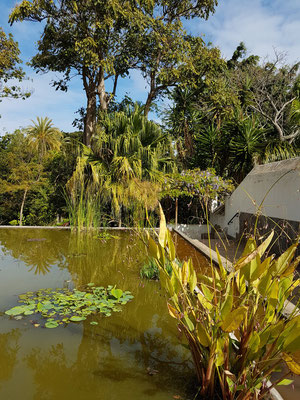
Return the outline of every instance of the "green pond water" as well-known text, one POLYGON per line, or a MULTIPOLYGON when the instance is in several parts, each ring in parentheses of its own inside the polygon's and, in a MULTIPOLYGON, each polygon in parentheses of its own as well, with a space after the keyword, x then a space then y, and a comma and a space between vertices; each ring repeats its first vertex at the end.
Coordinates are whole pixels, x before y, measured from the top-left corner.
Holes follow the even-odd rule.
MULTIPOLYGON (((190 354, 179 342, 175 321, 167 313, 166 300, 158 282, 148 282, 139 278, 139 270, 146 258, 143 245, 131 231, 113 231, 119 238, 103 241, 93 238, 94 234, 78 235, 67 230, 33 229, 0 229, 0 399, 11 400, 97 400, 121 400, 150 399, 154 400, 177 399, 193 399, 195 395, 193 369, 190 354), (91 316, 85 321, 54 329, 49 329, 33 326, 42 322, 38 315, 29 315, 18 321, 2 313, 17 304, 19 294, 44 288, 79 288, 91 282, 99 286, 116 285, 119 289, 132 291, 135 299, 122 307, 122 313, 113 313, 111 317, 91 316), (89 325, 92 320, 97 321, 99 325, 89 325)), ((198 269, 206 265, 206 261, 190 246, 176 235, 175 240, 180 259, 191 255, 198 269)))

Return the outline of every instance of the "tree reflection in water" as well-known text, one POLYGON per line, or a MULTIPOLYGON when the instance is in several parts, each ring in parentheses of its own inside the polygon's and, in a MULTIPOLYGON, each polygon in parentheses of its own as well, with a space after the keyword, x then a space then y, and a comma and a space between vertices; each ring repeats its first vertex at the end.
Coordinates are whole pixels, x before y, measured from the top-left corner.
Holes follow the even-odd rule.
MULTIPOLYGON (((41 284, 47 285, 49 280, 61 286, 67 283, 78 288, 92 282, 98 286, 115 285, 123 290, 130 290, 134 296, 133 301, 125 305, 120 313, 114 313, 109 319, 99 315, 90 316, 82 325, 71 324, 65 328, 57 328, 55 336, 50 330, 41 332, 39 346, 28 330, 28 344, 21 368, 33 374, 34 383, 32 389, 35 393, 34 400, 70 399, 75 400, 103 399, 107 400, 116 399, 128 400, 139 399, 166 400, 178 395, 184 397, 194 376, 189 352, 179 344, 176 335, 176 325, 167 312, 165 295, 158 282, 151 282, 140 279, 139 272, 140 267, 146 260, 144 245, 133 232, 118 231, 114 233, 120 239, 112 239, 105 242, 95 238, 95 232, 83 233, 49 230, 0 230, 0 239, 3 253, 23 261, 29 271, 45 275, 41 284), (90 321, 97 321, 98 325, 90 325, 90 321), (48 338, 53 345, 49 350, 48 338), (44 342, 44 333, 48 339, 44 342), (64 274, 60 274, 60 270, 64 270, 64 274), (41 241, 35 239, 47 239, 41 241)), ((13 346, 9 347, 2 359, 13 360, 13 346)), ((28 291, 29 280, 24 285, 28 291)), ((179 247, 182 240, 178 240, 179 247)), ((15 385, 11 377, 11 384, 15 385)))
POLYGON ((149 398, 166 399, 172 394, 186 397, 188 378, 193 376, 190 361, 186 359, 187 355, 181 348, 171 345, 168 338, 162 338, 160 329, 154 325, 143 333, 131 330, 131 337, 126 330, 111 331, 100 326, 92 328, 86 320, 81 342, 77 350, 76 360, 70 363, 65 347, 61 342, 47 351, 35 347, 26 358, 27 365, 33 370, 36 387, 35 398, 40 400, 53 399, 121 399, 149 398))
POLYGON ((20 333, 19 329, 14 329, 9 332, 0 334, 0 386, 2 381, 8 381, 12 377, 17 358, 17 354, 19 349, 19 344, 20 333))

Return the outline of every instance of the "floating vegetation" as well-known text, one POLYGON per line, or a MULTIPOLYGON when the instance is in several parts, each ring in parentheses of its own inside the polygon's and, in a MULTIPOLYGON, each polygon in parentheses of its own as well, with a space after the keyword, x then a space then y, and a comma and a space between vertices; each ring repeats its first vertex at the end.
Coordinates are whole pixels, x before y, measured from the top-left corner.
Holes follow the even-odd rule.
MULTIPOLYGON (((75 289, 72 290, 63 288, 55 289, 41 289, 36 292, 29 292, 19 295, 19 301, 20 305, 6 311, 4 313, 17 319, 22 315, 40 314, 46 321, 44 326, 47 328, 55 328, 61 325, 67 324, 71 322, 79 322, 85 320, 89 315, 100 313, 106 316, 110 316, 112 312, 122 311, 119 305, 123 305, 130 301, 133 297, 129 291, 123 291, 110 285, 107 288, 94 286, 94 283, 88 283, 86 291, 82 291, 75 289)), ((98 321, 91 321, 90 325, 97 325, 98 321)))
MULTIPOLYGON (((156 262, 154 258, 150 257, 146 263, 141 267, 140 274, 141 278, 143 278, 151 280, 159 280, 159 269, 156 262)), ((169 275, 170 277, 172 273, 172 267, 170 263, 166 263, 166 269, 169 275)))
POLYGON ((102 231, 98 233, 96 233, 98 234, 93 237, 95 239, 99 239, 103 241, 105 241, 109 240, 113 238, 114 239, 120 239, 120 237, 118 236, 112 235, 107 231, 102 231))

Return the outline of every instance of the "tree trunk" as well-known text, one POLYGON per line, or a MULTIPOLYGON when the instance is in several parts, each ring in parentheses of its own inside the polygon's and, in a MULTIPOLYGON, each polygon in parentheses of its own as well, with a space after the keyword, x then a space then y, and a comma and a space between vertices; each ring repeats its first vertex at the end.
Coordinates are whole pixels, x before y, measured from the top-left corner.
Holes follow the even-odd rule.
POLYGON ((100 73, 98 88, 97 89, 100 103, 100 107, 101 111, 107 111, 108 103, 108 97, 106 93, 105 87, 105 83, 104 74, 101 70, 100 73))
POLYGON ((144 110, 144 115, 147 119, 148 117, 148 116, 150 109, 154 96, 154 92, 150 91, 148 95, 144 110))
POLYGON ((23 198, 20 210, 19 221, 19 226, 22 226, 23 212, 25 202, 27 195, 28 189, 25 189, 24 192, 23 198))
POLYGON ((178 198, 176 198, 175 201, 175 227, 177 227, 178 223, 178 198))
POLYGON ((86 146, 90 147, 91 145, 91 139, 96 127, 96 93, 93 93, 88 96, 86 114, 84 126, 84 136, 83 141, 86 146))
POLYGON ((122 207, 121 205, 119 209, 118 222, 118 227, 121 228, 122 226, 122 207))

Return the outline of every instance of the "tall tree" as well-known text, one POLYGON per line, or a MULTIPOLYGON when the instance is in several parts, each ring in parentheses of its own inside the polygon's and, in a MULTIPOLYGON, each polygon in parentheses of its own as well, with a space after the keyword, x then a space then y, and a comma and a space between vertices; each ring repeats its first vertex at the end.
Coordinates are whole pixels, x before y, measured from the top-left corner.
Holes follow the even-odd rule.
POLYGON ((185 0, 181 1, 152 1, 153 6, 149 9, 145 10, 146 16, 149 22, 148 27, 138 38, 138 46, 140 46, 140 68, 149 85, 149 90, 145 106, 145 116, 148 115, 152 102, 160 95, 165 94, 168 88, 173 87, 181 82, 185 82, 193 76, 198 74, 197 67, 199 57, 204 56, 205 44, 201 38, 193 38, 189 37, 183 28, 183 20, 186 20, 198 17, 206 19, 213 13, 217 4, 217 0, 202 0, 198 1, 190 0, 185 0))
POLYGON ((61 131, 57 128, 53 126, 52 120, 47 117, 43 118, 37 117, 37 122, 32 121, 33 125, 29 126, 26 131, 29 144, 32 148, 37 154, 40 159, 43 159, 46 155, 48 151, 55 150, 59 150, 61 145, 62 135, 61 131))
POLYGON ((270 126, 277 137, 278 141, 292 143, 300 136, 300 128, 299 121, 295 116, 295 108, 300 98, 300 73, 299 75, 300 62, 290 65, 286 64, 283 54, 275 54, 275 59, 270 62, 265 62, 258 64, 257 62, 243 63, 232 73, 231 80, 239 94, 247 97, 247 106, 248 112, 254 112, 258 114, 262 123, 270 126))
POLYGON ((177 67, 182 63, 185 52, 183 41, 182 18, 188 19, 196 17, 207 18, 217 4, 217 0, 168 0, 59 0, 24 0, 16 6, 10 16, 10 22, 27 20, 34 21, 45 21, 44 31, 38 45, 38 53, 32 58, 31 65, 38 71, 57 71, 63 73, 63 78, 53 83, 56 88, 66 90, 70 79, 75 75, 81 76, 87 99, 86 113, 84 127, 84 143, 90 147, 91 138, 96 126, 97 95, 99 99, 100 109, 106 111, 109 103, 116 93, 118 79, 127 75, 130 69, 139 66, 145 75, 150 77, 151 90, 145 111, 146 114, 155 96, 178 77, 177 67), (113 88, 111 93, 107 93, 105 81, 113 78, 113 88))
POLYGON ((23 216, 24 206, 29 192, 41 186, 44 181, 42 166, 36 162, 36 157, 30 150, 28 144, 28 140, 22 131, 17 131, 11 136, 13 136, 8 146, 6 157, 5 156, 6 162, 5 168, 7 172, 0 176, 0 194, 9 193, 18 193, 22 194, 21 198, 21 202, 19 210, 19 225, 23 225, 23 216))
POLYGON ((18 43, 14 41, 13 37, 10 33, 8 37, 0 26, 0 98, 6 97, 17 98, 22 98, 24 99, 30 96, 30 92, 24 91, 18 86, 14 84, 9 86, 9 81, 12 79, 18 80, 20 82, 24 79, 25 75, 24 71, 20 65, 21 61, 19 57, 20 53, 18 43))
POLYGON ((89 146, 96 122, 96 113, 97 97, 98 95, 101 110, 106 110, 110 101, 116 93, 118 78, 127 74, 130 67, 134 67, 135 59, 131 50, 134 42, 130 37, 133 31, 139 26, 140 20, 136 1, 114 0, 25 0, 15 7, 10 16, 10 23, 24 20, 45 22, 43 33, 38 45, 38 51, 31 61, 31 65, 38 71, 44 72, 51 71, 57 71, 62 73, 62 79, 52 83, 58 89, 67 90, 68 84, 72 77, 78 75, 82 78, 83 86, 87 100, 87 104, 84 128, 84 143, 89 146), (105 83, 110 77, 114 80, 112 93, 107 93, 105 83))

